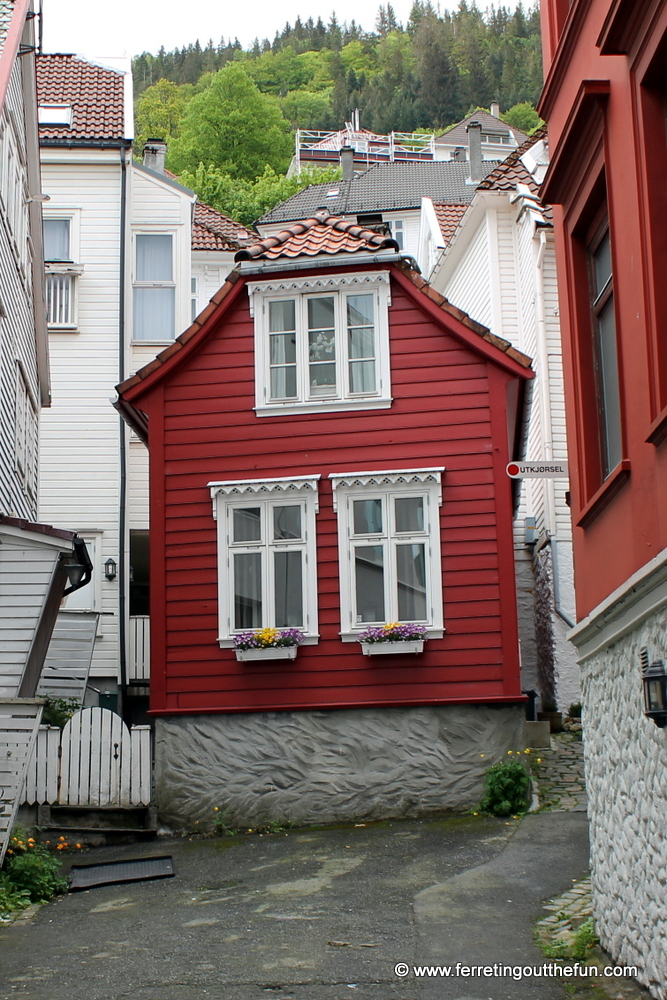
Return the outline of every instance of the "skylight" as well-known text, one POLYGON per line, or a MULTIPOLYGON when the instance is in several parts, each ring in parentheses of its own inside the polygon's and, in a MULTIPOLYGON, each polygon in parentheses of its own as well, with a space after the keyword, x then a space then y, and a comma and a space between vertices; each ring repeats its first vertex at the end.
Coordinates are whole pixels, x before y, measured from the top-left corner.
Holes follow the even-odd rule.
POLYGON ((71 105, 43 105, 38 107, 38 121, 40 125, 53 125, 71 127, 73 114, 71 105))

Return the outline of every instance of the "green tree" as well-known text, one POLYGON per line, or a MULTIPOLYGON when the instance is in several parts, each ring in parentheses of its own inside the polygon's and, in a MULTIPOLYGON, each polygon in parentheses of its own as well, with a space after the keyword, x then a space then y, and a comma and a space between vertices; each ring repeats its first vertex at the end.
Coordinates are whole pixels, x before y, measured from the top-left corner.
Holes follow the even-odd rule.
POLYGON ((277 173, 268 165, 261 176, 253 181, 234 179, 215 166, 199 164, 195 171, 182 171, 179 181, 196 192, 201 200, 245 225, 250 226, 267 211, 311 184, 329 182, 340 178, 339 168, 322 169, 311 168, 291 177, 277 173))
POLYGON ((169 165, 177 173, 187 170, 194 172, 200 164, 215 166, 233 178, 253 179, 259 176, 268 164, 275 170, 286 169, 292 150, 292 139, 288 122, 282 117, 277 100, 260 92, 241 65, 230 63, 214 75, 209 86, 190 100, 183 117, 180 135, 174 142, 169 157, 169 165))
POLYGON ((162 138, 168 143, 179 134, 180 125, 187 103, 187 97, 183 90, 192 91, 191 87, 183 88, 168 80, 162 79, 144 91, 136 103, 135 116, 135 147, 140 150, 148 138, 162 138))
POLYGON ((527 134, 531 133, 544 124, 543 120, 539 116, 532 104, 528 101, 524 101, 516 104, 505 113, 500 116, 502 120, 513 127, 519 129, 527 134))

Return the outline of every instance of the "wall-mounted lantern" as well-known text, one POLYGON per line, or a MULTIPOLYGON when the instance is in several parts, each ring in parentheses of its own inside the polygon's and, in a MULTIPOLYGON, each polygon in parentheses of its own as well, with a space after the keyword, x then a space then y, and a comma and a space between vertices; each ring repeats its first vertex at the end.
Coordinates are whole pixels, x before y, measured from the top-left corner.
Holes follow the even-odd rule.
POLYGON ((112 581, 116 578, 117 572, 117 564, 112 558, 108 558, 104 564, 105 576, 108 581, 112 581))
POLYGON ((642 673, 645 706, 644 713, 647 717, 652 719, 659 728, 665 728, 667 724, 667 671, 663 660, 657 660, 649 664, 648 653, 646 649, 641 649, 642 673))

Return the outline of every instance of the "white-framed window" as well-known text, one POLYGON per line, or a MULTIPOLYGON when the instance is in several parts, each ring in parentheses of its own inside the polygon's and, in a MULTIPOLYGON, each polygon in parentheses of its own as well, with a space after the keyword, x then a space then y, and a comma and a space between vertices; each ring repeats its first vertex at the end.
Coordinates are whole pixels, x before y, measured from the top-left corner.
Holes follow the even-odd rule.
POLYGON ((133 340, 138 341, 161 342, 174 340, 175 334, 175 309, 176 287, 174 275, 174 234, 161 232, 157 233, 136 233, 134 247, 133 332, 133 340))
POLYGON ((399 219, 391 220, 390 226, 391 224, 392 235, 398 244, 400 250, 405 250, 405 232, 404 221, 399 219))
POLYGON ((318 509, 318 475, 300 477, 208 483, 213 502, 213 515, 217 521, 218 565, 219 643, 221 647, 230 647, 234 635, 263 627, 300 628, 312 643, 318 638, 315 516, 318 509))
POLYGON ((348 274, 249 283, 248 288, 255 323, 256 409, 258 416, 269 416, 284 412, 330 412, 340 409, 383 408, 391 405, 388 314, 390 289, 388 272, 348 274))
POLYGON ((198 276, 191 276, 191 321, 195 320, 199 312, 198 304, 199 300, 199 280, 198 276))
POLYGON ((440 540, 441 468, 330 474, 338 520, 341 611, 341 635, 344 641, 354 641, 360 632, 370 626, 394 622, 418 623, 427 626, 429 637, 441 637, 443 632, 442 577, 440 540))
POLYGON ((16 468, 21 485, 26 493, 32 498, 36 497, 37 481, 37 430, 38 414, 37 405, 29 386, 22 364, 17 361, 16 366, 16 405, 15 428, 15 452, 16 468))
POLYGON ((77 317, 78 279, 83 272, 83 267, 77 261, 79 246, 79 210, 54 211, 44 212, 43 224, 44 254, 46 274, 46 294, 47 322, 50 329, 71 331, 77 329, 78 321, 77 317))

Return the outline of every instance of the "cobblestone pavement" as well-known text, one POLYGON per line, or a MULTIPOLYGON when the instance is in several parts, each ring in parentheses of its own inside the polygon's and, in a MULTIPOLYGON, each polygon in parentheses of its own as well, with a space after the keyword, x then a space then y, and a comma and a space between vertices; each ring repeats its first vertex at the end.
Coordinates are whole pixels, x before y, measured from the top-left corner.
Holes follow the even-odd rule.
POLYGON ((551 748, 541 750, 534 750, 531 756, 531 770, 536 784, 540 807, 549 811, 585 812, 587 807, 584 773, 583 748, 580 732, 565 732, 551 735, 551 748))

